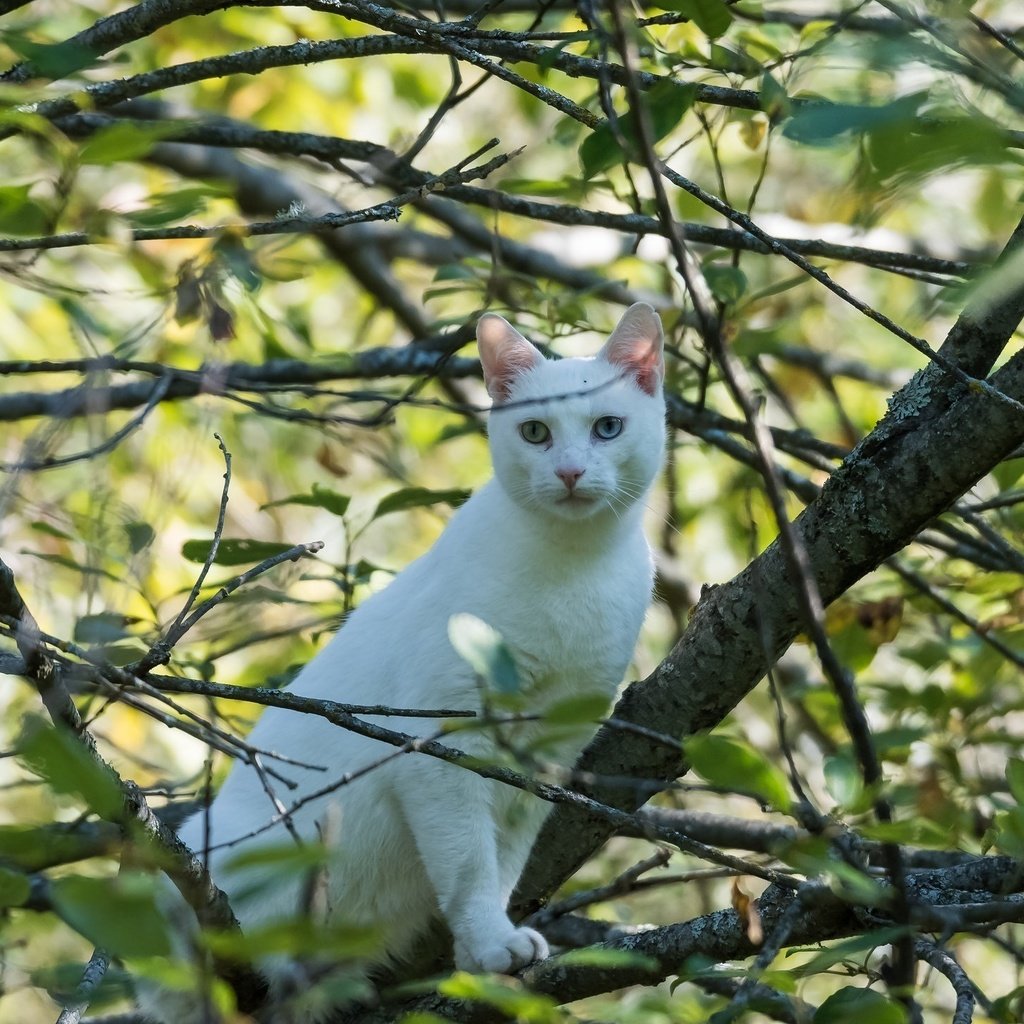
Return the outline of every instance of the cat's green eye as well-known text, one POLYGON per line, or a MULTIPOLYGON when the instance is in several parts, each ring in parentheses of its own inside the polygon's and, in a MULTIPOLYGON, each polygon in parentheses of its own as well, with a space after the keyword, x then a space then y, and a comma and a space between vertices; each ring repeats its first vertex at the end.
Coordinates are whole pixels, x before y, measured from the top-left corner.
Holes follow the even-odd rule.
POLYGON ((593 433, 596 438, 603 440, 609 440, 615 438, 622 432, 623 426, 623 422, 621 418, 613 416, 604 416, 595 421, 593 427, 593 433))
POLYGON ((520 434, 524 440, 531 444, 542 444, 549 440, 551 435, 548 426, 541 421, 533 420, 522 423, 519 427, 520 434))

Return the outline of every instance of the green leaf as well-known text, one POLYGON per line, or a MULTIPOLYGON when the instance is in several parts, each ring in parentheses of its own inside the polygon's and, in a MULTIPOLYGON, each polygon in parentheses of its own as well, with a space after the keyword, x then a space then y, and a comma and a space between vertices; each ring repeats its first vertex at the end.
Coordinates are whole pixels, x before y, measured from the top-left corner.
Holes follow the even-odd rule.
POLYGON ((704 276, 715 299, 726 305, 735 305, 745 294, 747 287, 747 277, 740 268, 728 265, 709 264, 703 268, 704 276))
POLYGON ((42 520, 36 520, 29 524, 31 528, 37 532, 50 536, 66 540, 74 540, 75 538, 70 534, 42 520))
POLYGON ((57 728, 38 716, 31 715, 26 717, 17 745, 18 756, 29 770, 46 781, 55 792, 81 798, 90 809, 106 820, 119 820, 123 804, 120 789, 115 778, 93 757, 80 740, 64 727, 57 728))
POLYGON ((1015 1024, 1024 1018, 1024 985, 1014 989, 1007 994, 992 1001, 987 1014, 992 1020, 1004 1024, 1015 1024))
POLYGON ((592 723, 598 721, 608 712, 609 700, 604 694, 595 692, 576 694, 556 702, 544 712, 544 720, 550 724, 561 725, 579 725, 592 723))
POLYGON ((30 878, 20 872, 0 866, 0 908, 21 906, 28 900, 31 890, 30 878))
POLYGON ((978 114, 968 117, 959 112, 947 114, 939 110, 926 110, 913 119, 885 121, 869 126, 867 133, 867 154, 880 181, 884 183, 904 182, 966 164, 974 168, 1004 162, 1008 157, 1005 132, 1001 127, 978 114))
POLYGON ((56 912, 69 925, 96 945, 117 956, 162 956, 171 951, 163 918, 157 906, 155 895, 156 880, 153 876, 135 872, 122 872, 114 878, 100 878, 73 876, 56 879, 51 884, 51 898, 56 912))
POLYGON ((882 884, 851 865, 841 861, 833 861, 826 872, 831 889, 845 901, 869 907, 885 906, 888 901, 888 894, 882 884))
POLYGON ((787 810, 791 803, 788 784, 785 775, 762 755, 747 744, 737 740, 705 733, 688 738, 684 746, 685 755, 692 766, 706 781, 727 790, 751 794, 779 810, 787 810))
POLYGON ((732 23, 733 16, 723 0, 657 0, 656 6, 663 10, 678 12, 688 17, 710 38, 716 38, 722 35, 732 23))
POLYGON ((1019 804, 1024 804, 1024 761, 1020 758, 1012 757, 1008 760, 1005 771, 1006 777, 1012 794, 1019 804))
POLYGON ((123 215, 128 222, 138 227, 160 227, 196 214, 202 211, 210 200, 228 195, 226 189, 222 186, 212 183, 206 183, 200 186, 185 187, 174 191, 153 196, 148 207, 141 210, 134 210, 123 215))
POLYGON ((105 837, 100 840, 90 838, 88 823, 84 828, 84 834, 79 836, 73 828, 66 831, 50 831, 24 825, 0 825, 0 861, 27 872, 34 872, 46 869, 56 864, 68 864, 87 856, 94 856, 113 851, 119 841, 113 837, 105 837))
POLYGON ((579 179, 574 176, 566 176, 558 179, 509 178, 502 181, 502 188, 505 192, 514 194, 553 197, 559 197, 566 196, 579 199, 583 193, 579 179))
POLYGON ((232 276, 242 284, 246 291, 252 293, 257 291, 262 283, 262 277, 256 266, 253 255, 247 247, 243 239, 236 235, 228 234, 217 241, 214 246, 214 251, 232 276))
POLYGON ((95 50, 70 40, 57 43, 42 43, 31 40, 17 32, 6 32, 3 37, 6 44, 23 59, 31 62, 39 76, 53 80, 66 77, 95 63, 98 56, 95 50))
POLYGON ((895 926, 872 931, 837 942, 823 949, 817 947, 793 949, 787 952, 787 956, 799 953, 815 953, 812 959, 796 968, 800 978, 830 970, 835 965, 846 961, 859 959, 861 955, 872 951, 880 946, 892 944, 908 932, 907 926, 895 926))
POLYGON ((511 652, 498 632, 478 617, 467 613, 457 613, 450 618, 448 626, 449 639, 457 653, 470 665, 479 676, 500 693, 517 693, 520 689, 519 674, 511 652))
MULTIPOLYGON (((234 566, 258 562, 289 550, 293 545, 283 543, 258 541, 245 538, 227 538, 221 540, 213 564, 234 566)), ((200 563, 205 563, 212 545, 212 541, 196 539, 185 542, 182 547, 182 555, 188 560, 200 563)))
POLYGON ((804 837, 788 845, 781 853, 786 863, 795 870, 810 877, 821 877, 843 899, 853 903, 869 906, 884 907, 890 902, 891 894, 884 886, 855 867, 839 859, 829 842, 819 837, 804 837))
POLYGON ((826 757, 823 767, 826 789, 834 801, 841 806, 850 807, 857 804, 864 792, 863 776, 861 770, 852 758, 842 755, 826 757))
POLYGON ((560 956, 559 963, 568 966, 582 966, 606 969, 611 968, 624 968, 657 969, 658 961, 653 957, 634 951, 627 950, 605 949, 597 947, 589 947, 570 950, 560 956))
POLYGON ((201 958, 133 957, 131 967, 133 979, 144 978, 170 992, 186 993, 193 997, 196 991, 203 991, 204 999, 208 999, 213 1013, 212 1020, 226 1020, 235 1019, 236 1000, 234 991, 229 983, 202 969, 196 961, 201 958))
POLYGON ((783 134, 794 141, 810 145, 829 144, 843 134, 859 134, 887 127, 906 133, 918 117, 920 107, 927 98, 927 93, 915 93, 887 103, 872 105, 806 101, 798 107, 783 129, 783 134))
MULTIPOLYGON (((477 280, 477 274, 469 267, 461 263, 448 263, 440 265, 434 275, 433 282, 455 280, 477 280)), ((504 181, 503 186, 507 191, 514 191, 508 187, 508 183, 504 181)))
MULTIPOLYGON (((80 998, 79 986, 85 965, 80 959, 41 965, 31 970, 29 977, 31 985, 46 992, 53 1001, 61 1005, 67 1005, 77 1001, 76 996, 80 998)), ((114 1003, 123 1003, 133 999, 135 991, 133 984, 134 977, 114 964, 110 964, 98 987, 91 990, 89 996, 89 1009, 91 1014, 103 1010, 113 1008, 114 1003)))
POLYGON ((827 998, 818 1008, 813 1017, 813 1024, 862 1024, 869 1021, 873 1024, 905 1024, 907 1016, 903 1007, 871 989, 861 989, 848 987, 840 990, 827 998))
POLYGON ((177 125, 160 123, 144 124, 134 122, 114 124, 96 131, 84 144, 79 153, 79 161, 84 164, 105 165, 138 159, 146 155, 157 142, 179 130, 177 125))
POLYGON ((867 823, 858 827, 858 831, 866 839, 882 842, 910 844, 935 848, 943 848, 950 844, 951 839, 948 829, 934 821, 920 817, 904 821, 867 823))
POLYGON ((24 235, 28 236, 42 234, 50 229, 50 216, 45 207, 30 197, 31 184, 0 186, 0 232, 15 235, 24 235))
POLYGON ((322 508, 340 517, 344 515, 348 508, 351 498, 317 484, 313 484, 311 492, 307 494, 297 494, 262 505, 261 510, 284 505, 297 505, 310 506, 322 508))
POLYGON ((467 500, 472 492, 461 489, 435 490, 420 487, 408 487, 388 495, 379 502, 371 518, 375 520, 387 514, 419 507, 425 507, 444 502, 456 508, 467 500))
POLYGON ((150 546, 155 538, 155 532, 152 526, 143 522, 129 522, 124 527, 132 554, 137 554, 150 546))
POLYGON ((335 926, 329 929, 315 926, 309 919, 290 919, 250 929, 244 933, 234 932, 207 936, 207 943, 212 951, 233 959, 253 960, 260 957, 284 954, 291 956, 330 956, 340 960, 369 957, 382 951, 383 939, 379 929, 368 926, 335 926))
MULTIPOLYGON (((632 110, 620 117, 616 130, 606 121, 581 143, 579 154, 584 177, 589 178, 628 159, 635 160, 639 159, 638 135, 632 110), (626 146, 625 152, 619 140, 619 133, 626 146)), ((667 80, 659 83, 645 94, 642 101, 649 118, 654 142, 659 141, 675 127, 693 104, 696 96, 696 87, 690 84, 683 85, 667 80)))
POLYGON ((785 89, 769 71, 765 71, 761 79, 760 98, 761 108, 773 119, 786 116, 792 107, 785 89))
POLYGON ((526 991, 518 980, 511 978, 474 975, 463 972, 457 972, 438 983, 438 992, 443 995, 479 1002, 493 1007, 508 1016, 525 1023, 552 1021, 556 1004, 553 998, 526 991))
POLYGON ((995 843, 1000 850, 1019 859, 1024 858, 1024 807, 1019 806, 1007 811, 1001 812, 996 815, 993 824, 996 831, 995 836, 995 843))
POLYGON ((128 635, 125 626, 132 620, 118 613, 104 612, 83 616, 76 621, 72 638, 77 642, 88 644, 106 644, 122 639, 128 635))

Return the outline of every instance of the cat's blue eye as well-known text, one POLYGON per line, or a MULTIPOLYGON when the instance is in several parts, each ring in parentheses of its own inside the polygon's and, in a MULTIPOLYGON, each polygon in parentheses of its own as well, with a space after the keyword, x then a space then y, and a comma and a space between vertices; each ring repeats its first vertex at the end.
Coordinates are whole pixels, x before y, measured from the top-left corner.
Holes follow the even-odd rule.
POLYGON ((541 421, 533 420, 522 423, 519 427, 520 434, 524 440, 531 444, 542 444, 549 440, 551 435, 548 426, 541 421))
POLYGON ((609 440, 615 438, 622 432, 623 426, 623 421, 621 418, 612 416, 604 416, 595 421, 593 427, 593 433, 596 438, 603 440, 609 440))

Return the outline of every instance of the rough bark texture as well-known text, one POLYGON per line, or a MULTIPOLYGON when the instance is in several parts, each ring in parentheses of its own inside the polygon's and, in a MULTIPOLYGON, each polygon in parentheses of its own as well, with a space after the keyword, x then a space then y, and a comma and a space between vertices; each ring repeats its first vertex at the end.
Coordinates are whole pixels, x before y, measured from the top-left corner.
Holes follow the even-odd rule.
MULTIPOLYGON (((819 495, 795 521, 825 602, 832 601, 894 553, 1024 441, 1024 417, 998 398, 958 383, 930 364, 892 398, 887 415, 831 476, 819 495)), ((680 640, 651 676, 628 687, 614 712, 614 718, 682 737, 718 724, 758 682, 801 630, 796 593, 777 540, 732 581, 706 590, 680 640)), ((953 327, 942 350, 974 375, 986 373, 1024 317, 1024 287, 1016 260, 1023 237, 1019 226, 993 273, 994 286, 982 289, 953 327)), ((577 809, 558 807, 549 815, 511 903, 515 917, 533 913, 612 834, 613 828, 577 809)), ((683 756, 631 733, 604 728, 581 755, 577 768, 597 776, 671 780, 687 771, 683 756)), ((1016 353, 989 381, 1018 402, 1024 398, 1024 353, 1016 353)), ((650 794, 627 784, 595 785, 589 792, 603 802, 634 811, 650 794)))

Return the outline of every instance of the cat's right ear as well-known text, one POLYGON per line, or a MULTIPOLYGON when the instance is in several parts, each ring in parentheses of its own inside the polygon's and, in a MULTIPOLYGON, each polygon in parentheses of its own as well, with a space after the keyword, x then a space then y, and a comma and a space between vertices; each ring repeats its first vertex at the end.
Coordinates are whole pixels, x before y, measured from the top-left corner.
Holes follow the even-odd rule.
POLYGON ((630 306, 623 315, 601 352, 600 356, 630 374, 643 391, 653 396, 660 391, 665 375, 663 331, 660 316, 649 303, 637 302, 630 306))
POLYGON ((545 356, 498 314, 488 313, 481 317, 477 325, 478 348, 486 387, 494 402, 500 404, 509 401, 512 384, 519 375, 543 361, 545 356))

